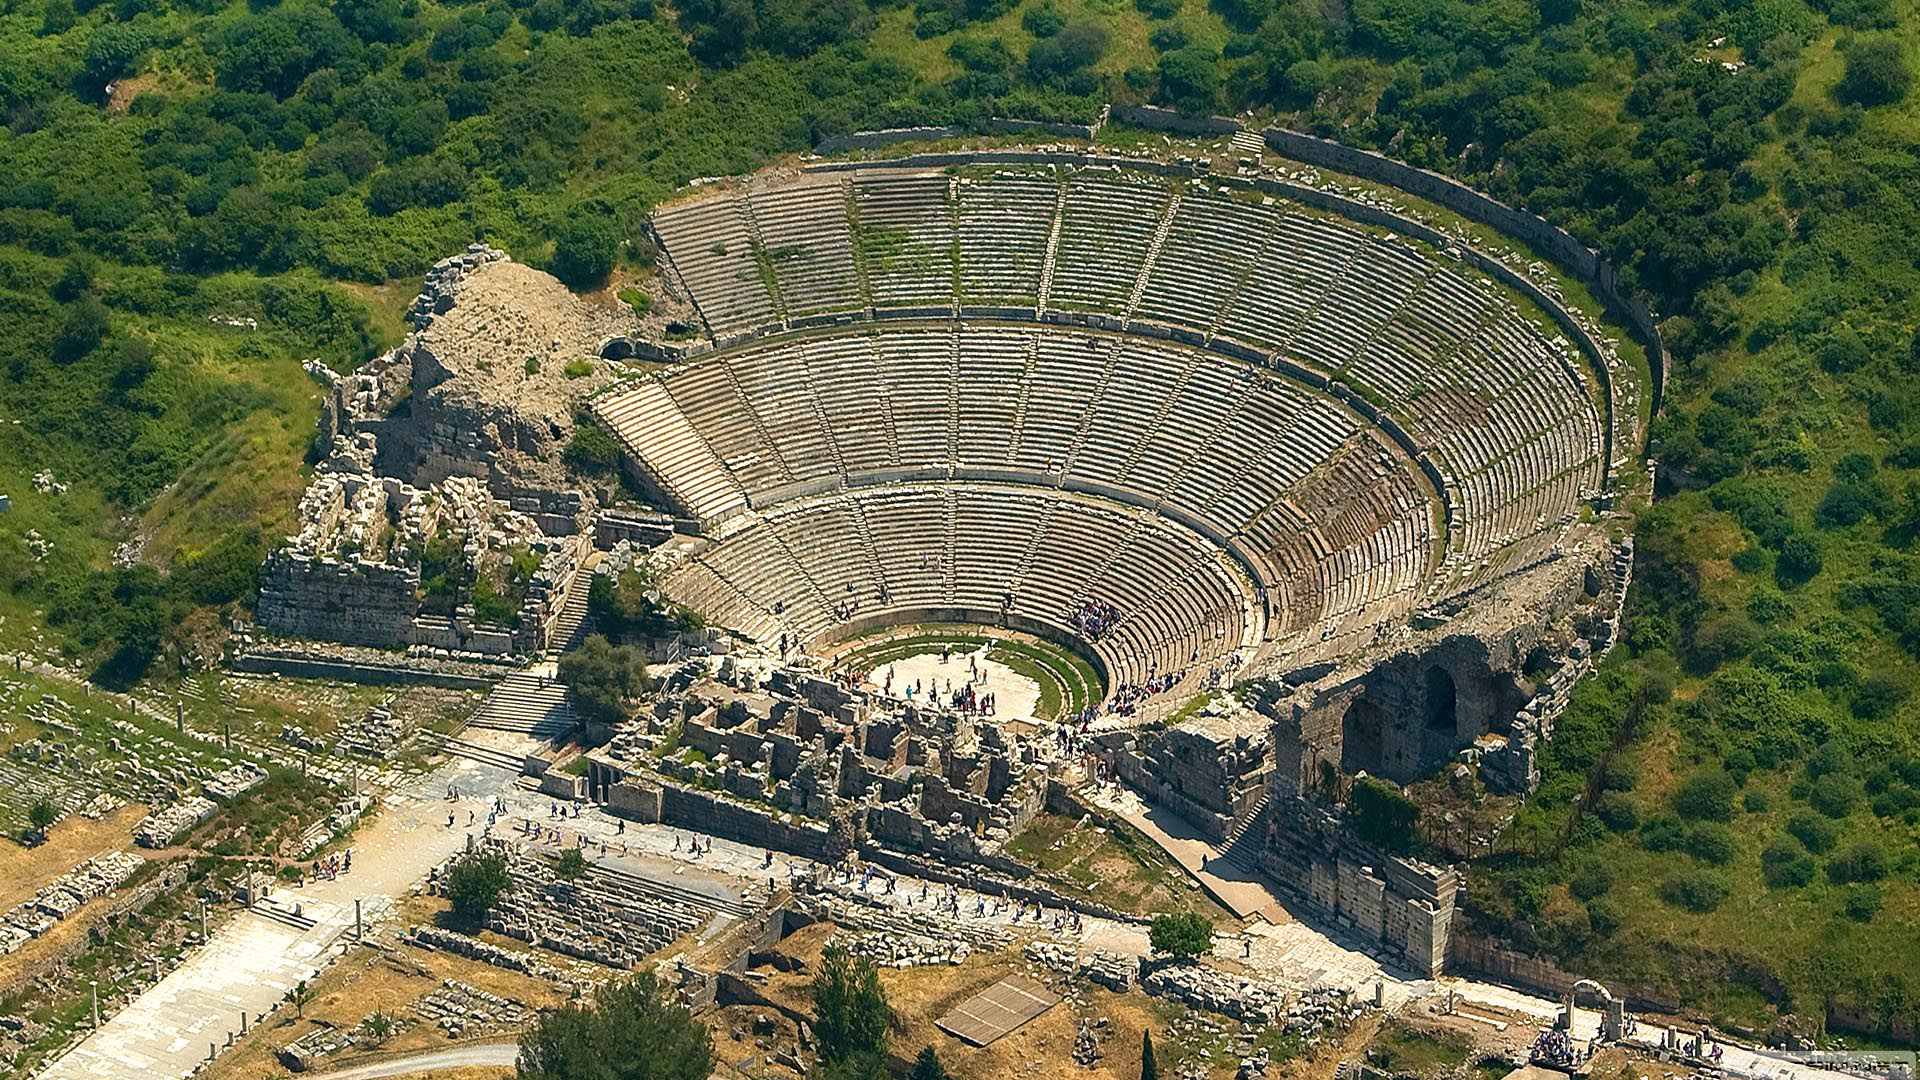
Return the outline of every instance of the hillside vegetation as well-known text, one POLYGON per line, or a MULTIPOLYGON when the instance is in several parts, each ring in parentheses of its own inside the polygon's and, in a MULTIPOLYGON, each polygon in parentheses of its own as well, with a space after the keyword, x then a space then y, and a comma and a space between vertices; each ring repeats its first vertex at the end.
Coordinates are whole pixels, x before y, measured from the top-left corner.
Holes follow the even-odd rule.
POLYGON ((1655 439, 1662 499, 1643 516, 1626 643, 1579 698, 1545 760, 1546 783, 1507 842, 1472 874, 1474 921, 1587 973, 1635 982, 1742 1022, 1837 1004, 1871 1027, 1920 1014, 1920 760, 1913 693, 1920 643, 1920 210, 1920 122, 1911 90, 1916 14, 1909 0, 1024 0, 682 0, 520 0, 462 4, 417 0, 6 0, 0 42, 0 486, 15 502, 0 524, 0 644, 47 638, 116 683, 166 675, 218 642, 221 609, 244 604, 301 480, 315 404, 299 360, 348 366, 398 337, 397 306, 430 261, 480 237, 592 286, 613 256, 644 264, 636 227, 649 205, 695 177, 746 171, 849 129, 1008 115, 1086 119, 1102 101, 1152 100, 1191 110, 1247 110, 1459 176, 1559 223, 1610 255, 1663 314, 1676 365, 1655 439), (43 468, 67 491, 33 490, 43 468))

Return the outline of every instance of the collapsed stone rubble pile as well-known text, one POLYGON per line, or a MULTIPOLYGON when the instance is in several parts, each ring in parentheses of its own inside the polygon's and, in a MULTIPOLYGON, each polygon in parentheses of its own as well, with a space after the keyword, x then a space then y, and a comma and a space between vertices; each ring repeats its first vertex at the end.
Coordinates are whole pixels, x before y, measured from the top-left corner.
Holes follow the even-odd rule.
POLYGON ((29 1017, 0 1013, 0 1069, 11 1069, 29 1048, 40 1042, 47 1034, 47 1027, 29 1017))
POLYGON ((543 959, 535 953, 507 949, 465 934, 428 924, 419 924, 402 931, 401 940, 417 947, 448 952, 506 970, 513 971, 569 986, 585 986, 584 980, 543 959))
POLYGON ((391 760, 397 756, 416 726, 413 716, 397 717, 391 709, 382 705, 373 705, 362 714, 343 723, 336 728, 335 739, 338 752, 383 760, 391 760))
POLYGON ((297 1073, 310 1071, 330 1056, 352 1047, 358 1040, 354 1030, 327 1025, 319 1028, 280 1048, 276 1054, 281 1064, 291 1071, 297 1073))
POLYGON ((118 851, 94 857, 37 891, 33 898, 0 915, 0 955, 13 952, 31 940, 44 934, 91 899, 108 894, 116 889, 146 865, 145 860, 130 852, 118 851))
POLYGON ((207 794, 217 799, 230 800, 250 790, 266 780, 268 773, 265 768, 250 762, 242 762, 209 777, 202 783, 207 794))
POLYGON ((1058 974, 1081 978, 1115 992, 1124 992, 1132 988, 1138 965, 1137 959, 1130 956, 1110 954, 1098 948, 1083 953, 1074 945, 1042 940, 1027 942, 1023 949, 1026 958, 1058 974))
MULTIPOLYGON (((709 921, 713 914, 681 899, 646 890, 638 879, 595 872, 577 882, 557 879, 547 861, 506 840, 493 839, 484 848, 505 857, 515 884, 488 913, 487 928, 495 933, 604 966, 624 970, 634 968, 648 956, 709 921)), ((444 884, 444 864, 431 878, 436 887, 444 884)))
POLYGON ((523 1003, 502 997, 462 982, 446 978, 439 988, 411 1004, 412 1011, 440 1028, 447 1037, 455 1039, 490 1034, 520 1027, 532 1018, 532 1010, 523 1003))
POLYGON ((972 947, 964 940, 945 940, 919 935, 906 935, 881 931, 852 934, 845 943, 850 953, 872 960, 877 966, 898 968, 962 964, 972 953, 972 947))
POLYGON ((1104 1056, 1103 1044, 1112 1027, 1110 1018, 1104 1016, 1096 1018, 1084 1017, 1079 1019, 1071 1055, 1073 1062, 1080 1067, 1090 1069, 1097 1067, 1104 1056))
POLYGON ((1277 988, 1196 964, 1174 963, 1151 966, 1142 974, 1141 986, 1147 993, 1180 1001, 1193 1008, 1253 1024, 1267 1024, 1284 1006, 1285 994, 1277 988))
POLYGON ((202 796, 192 796, 152 814, 137 827, 134 833, 134 840, 140 847, 163 848, 171 846, 193 829, 208 820, 216 813, 218 806, 213 801, 202 796))

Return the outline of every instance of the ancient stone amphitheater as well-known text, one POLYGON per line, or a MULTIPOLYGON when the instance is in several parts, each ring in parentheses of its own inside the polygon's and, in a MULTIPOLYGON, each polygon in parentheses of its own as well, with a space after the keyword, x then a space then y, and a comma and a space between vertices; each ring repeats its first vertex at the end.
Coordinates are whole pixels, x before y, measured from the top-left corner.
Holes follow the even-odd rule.
POLYGON ((1118 684, 1207 667, 1233 654, 1248 672, 1311 671, 1454 616, 1511 580, 1587 547, 1611 556, 1591 522, 1613 484, 1615 446, 1631 439, 1604 361, 1575 348, 1547 314, 1458 257, 1281 197, 1258 184, 1103 161, 999 156, 936 167, 842 167, 714 185, 652 216, 663 280, 698 311, 698 338, 659 354, 674 365, 596 395, 591 407, 623 440, 638 474, 707 540, 664 580, 665 591, 761 642, 814 643, 886 623, 957 620, 1029 630, 1083 650, 1118 684))

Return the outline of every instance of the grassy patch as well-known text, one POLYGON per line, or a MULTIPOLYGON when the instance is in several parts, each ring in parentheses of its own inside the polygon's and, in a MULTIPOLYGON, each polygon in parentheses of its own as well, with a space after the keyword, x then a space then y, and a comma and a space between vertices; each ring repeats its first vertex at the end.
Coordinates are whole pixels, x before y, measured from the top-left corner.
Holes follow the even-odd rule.
POLYGON ((1080 819, 1044 811, 1008 843, 1007 852, 1037 867, 1044 875, 1105 904, 1140 915, 1196 910, 1218 918, 1222 913, 1158 847, 1125 825, 1109 829, 1092 817, 1080 819))

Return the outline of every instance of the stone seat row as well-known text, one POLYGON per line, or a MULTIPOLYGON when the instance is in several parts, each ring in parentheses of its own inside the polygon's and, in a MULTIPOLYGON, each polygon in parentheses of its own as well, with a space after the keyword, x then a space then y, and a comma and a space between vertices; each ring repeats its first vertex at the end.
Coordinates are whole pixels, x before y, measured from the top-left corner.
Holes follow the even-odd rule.
POLYGON ((703 552, 667 575, 664 588, 681 602, 704 607, 715 621, 768 641, 807 642, 847 622, 927 609, 965 609, 987 617, 1003 613, 1074 632, 1074 614, 1090 601, 1116 608, 1123 616, 1092 642, 1118 680, 1131 681, 1187 664, 1195 653, 1215 657, 1258 638, 1244 623, 1250 586, 1222 565, 1206 540, 1146 511, 1124 511, 1076 496, 997 485, 926 483, 863 489, 783 506, 767 514, 747 515, 703 552))
MULTIPOLYGON (((855 238, 862 251, 886 250, 893 234, 932 236, 947 244, 963 296, 932 298, 942 306, 973 302, 1025 304, 1040 290, 1049 236, 1058 228, 1058 287, 1072 293, 1077 274, 1090 274, 1089 291, 1126 292, 1148 259, 1154 217, 1168 214, 1166 237, 1147 275, 1139 316, 1227 337, 1321 368, 1384 400, 1404 426, 1424 429, 1433 438, 1473 418, 1425 412, 1430 369, 1495 398, 1521 373, 1545 376, 1531 392, 1552 406, 1508 411, 1518 424, 1558 423, 1570 416, 1597 433, 1600 421, 1587 388, 1557 358, 1541 333, 1486 283, 1473 281, 1403 244, 1281 206, 1225 196, 1198 184, 1176 199, 1163 178, 1129 179, 1105 169, 1067 172, 1020 170, 961 177, 881 170, 709 202, 741 202, 759 219, 770 204, 817 223, 825 262, 849 230, 847 210, 887 197, 886 231, 874 244, 855 238), (1187 320, 1155 307, 1155 298, 1181 297, 1187 320), (1031 284, 1008 286, 1025 274, 1031 284)), ((849 257, 842 268, 846 279, 884 277, 892 266, 928 261, 849 257)), ((932 424, 928 445, 904 445, 909 464, 953 458, 932 424)), ((684 216, 707 202, 663 209, 655 222, 672 250, 684 216)), ((1598 475, 1605 465, 1576 442, 1566 447, 1598 475)), ((698 240, 679 243, 687 261, 700 261, 698 240)), ((773 280, 792 258, 769 263, 773 280)), ((1556 475, 1574 462, 1557 462, 1546 475, 1556 475)))

